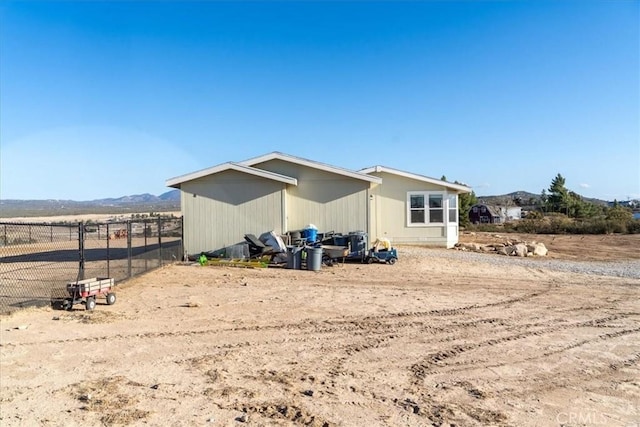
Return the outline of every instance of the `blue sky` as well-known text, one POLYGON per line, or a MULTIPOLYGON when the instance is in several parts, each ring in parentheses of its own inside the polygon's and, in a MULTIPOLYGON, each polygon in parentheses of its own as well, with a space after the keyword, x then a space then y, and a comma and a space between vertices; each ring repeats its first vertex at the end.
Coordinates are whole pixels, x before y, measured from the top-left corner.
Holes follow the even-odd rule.
POLYGON ((59 2, 3 1, 0 6, 0 199, 92 199, 142 193, 162 194, 166 179, 228 161, 239 161, 275 150, 356 170, 379 164, 433 177, 466 182, 481 196, 524 190, 539 194, 558 172, 566 178, 567 187, 585 196, 612 199, 640 198, 640 1, 487 1, 483 2, 277 2, 59 2))

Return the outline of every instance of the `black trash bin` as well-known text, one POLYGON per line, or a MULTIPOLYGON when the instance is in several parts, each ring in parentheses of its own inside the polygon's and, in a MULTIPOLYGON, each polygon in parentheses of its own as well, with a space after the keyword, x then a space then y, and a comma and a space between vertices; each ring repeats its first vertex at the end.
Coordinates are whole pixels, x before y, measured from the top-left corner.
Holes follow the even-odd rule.
POLYGON ((302 263, 302 252, 303 248, 296 246, 287 246, 287 266, 286 264, 287 269, 296 269, 300 271, 302 263))

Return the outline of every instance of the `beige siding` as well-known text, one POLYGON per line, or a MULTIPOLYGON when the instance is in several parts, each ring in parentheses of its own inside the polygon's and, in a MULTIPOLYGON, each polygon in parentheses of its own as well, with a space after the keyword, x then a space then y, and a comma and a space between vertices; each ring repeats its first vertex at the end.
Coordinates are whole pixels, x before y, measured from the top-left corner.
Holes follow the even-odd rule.
POLYGON ((450 225, 446 226, 407 226, 407 191, 444 191, 443 187, 387 173, 372 173, 371 175, 382 177, 383 183, 372 188, 370 237, 372 242, 377 238, 387 238, 396 243, 420 243, 438 246, 452 246, 457 240, 457 226, 450 225))
POLYGON ((298 179, 298 186, 288 186, 286 203, 287 213, 286 223, 288 230, 295 230, 300 229, 311 223, 317 226, 320 232, 332 231, 345 233, 351 231, 367 231, 367 203, 369 182, 355 179, 279 160, 271 160, 254 166, 258 168, 293 177, 298 179))
POLYGON ((234 171, 226 171, 215 175, 202 178, 181 184, 182 209, 185 219, 184 230, 185 250, 190 254, 196 254, 205 251, 213 250, 244 241, 244 234, 250 233, 258 235, 266 231, 275 230, 278 234, 282 232, 283 220, 282 213, 285 184, 234 171))

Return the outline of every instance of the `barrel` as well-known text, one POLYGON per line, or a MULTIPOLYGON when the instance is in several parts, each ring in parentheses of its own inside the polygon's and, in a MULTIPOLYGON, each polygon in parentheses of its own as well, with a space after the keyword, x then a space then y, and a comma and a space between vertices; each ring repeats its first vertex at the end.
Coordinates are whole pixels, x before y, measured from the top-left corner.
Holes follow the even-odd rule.
POLYGON ((287 269, 295 269, 300 270, 302 262, 302 247, 294 246, 287 246, 287 269))
POLYGON ((318 271, 321 269, 322 261, 322 257, 323 251, 321 247, 318 248, 314 247, 307 247, 305 251, 306 251, 306 256, 307 270, 312 271, 318 271))

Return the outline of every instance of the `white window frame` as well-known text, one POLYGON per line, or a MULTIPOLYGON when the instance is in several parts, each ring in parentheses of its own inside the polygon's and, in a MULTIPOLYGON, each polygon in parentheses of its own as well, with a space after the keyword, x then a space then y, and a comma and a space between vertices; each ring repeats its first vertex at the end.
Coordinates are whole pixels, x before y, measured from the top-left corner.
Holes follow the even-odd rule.
POLYGON ((449 193, 450 194, 446 194, 447 206, 446 215, 447 213, 447 223, 450 224, 454 223, 457 224, 459 219, 458 208, 458 195, 454 193, 453 194, 449 193), (454 219, 452 222, 450 219, 452 210, 454 215, 454 219), (451 201, 453 200, 455 206, 451 207, 451 201))
POLYGON ((450 209, 456 209, 456 219, 455 224, 457 224, 457 215, 458 207, 457 194, 444 191, 407 191, 406 208, 406 226, 409 227, 430 227, 428 226, 441 227, 450 224, 454 224, 454 222, 449 221, 449 213, 450 209), (425 222, 419 223, 415 223, 411 221, 411 212, 416 209, 411 208, 411 196, 423 196, 425 203, 424 209, 425 217, 425 222), (433 196, 434 195, 440 196, 442 199, 442 207, 437 209, 442 210, 443 222, 430 222, 429 196, 433 196), (449 208, 449 197, 456 197, 456 206, 453 208, 449 208))

